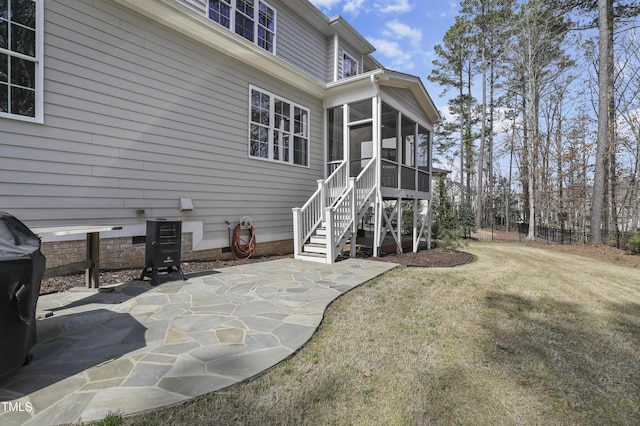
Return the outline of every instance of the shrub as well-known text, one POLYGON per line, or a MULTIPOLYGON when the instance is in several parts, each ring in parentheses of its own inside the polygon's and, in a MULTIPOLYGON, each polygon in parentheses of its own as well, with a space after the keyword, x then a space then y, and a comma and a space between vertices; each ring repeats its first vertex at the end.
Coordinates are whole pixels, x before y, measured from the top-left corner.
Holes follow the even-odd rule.
POLYGON ((635 254, 640 254, 640 232, 638 232, 628 240, 627 245, 627 249, 630 253, 635 254))

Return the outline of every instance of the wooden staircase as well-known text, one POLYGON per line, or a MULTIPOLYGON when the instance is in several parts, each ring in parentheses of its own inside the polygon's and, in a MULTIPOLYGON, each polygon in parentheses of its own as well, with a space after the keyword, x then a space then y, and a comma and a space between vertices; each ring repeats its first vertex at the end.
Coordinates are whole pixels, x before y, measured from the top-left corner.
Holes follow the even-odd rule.
POLYGON ((294 255, 296 259, 326 263, 334 263, 346 244, 356 232, 356 225, 371 202, 375 199, 377 186, 375 159, 371 159, 357 177, 348 178, 348 167, 347 162, 343 162, 327 179, 318 181, 318 188, 302 208, 293 208, 294 236, 294 255))

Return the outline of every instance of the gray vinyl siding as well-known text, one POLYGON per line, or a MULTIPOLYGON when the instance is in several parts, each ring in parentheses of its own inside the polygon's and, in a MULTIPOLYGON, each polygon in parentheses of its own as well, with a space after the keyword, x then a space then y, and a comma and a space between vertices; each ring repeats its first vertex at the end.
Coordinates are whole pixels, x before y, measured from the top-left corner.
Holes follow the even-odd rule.
POLYGON ((337 58, 336 46, 335 39, 336 36, 332 36, 327 38, 326 44, 327 48, 326 76, 326 82, 333 82, 337 80, 335 70, 337 58))
POLYGON ((235 224, 243 215, 252 216, 259 243, 269 240, 264 236, 292 237, 292 207, 301 206, 316 188, 315 180, 322 177, 322 101, 246 66, 109 1, 71 0, 45 1, 45 125, 1 119, 0 164, 0 208, 11 212, 31 226, 78 224, 133 224, 157 217, 204 221, 204 239, 227 240, 227 220, 235 224), (248 123, 249 85, 254 85, 310 109, 310 168, 252 159, 248 155, 248 123), (178 209, 179 197, 192 197, 194 211, 181 214, 178 209), (136 216, 136 209, 146 209, 145 217, 136 216))
POLYGON ((276 54, 280 58, 320 80, 326 82, 326 64, 329 60, 327 55, 326 42, 327 37, 319 31, 307 23, 304 18, 294 13, 286 6, 286 2, 278 1, 269 1, 268 3, 277 10, 276 54))
MULTIPOLYGON (((325 72, 327 62, 330 62, 327 55, 326 42, 327 37, 305 21, 305 18, 294 13, 283 1, 275 0, 268 0, 267 4, 276 10, 276 55, 282 59, 322 81, 328 82, 325 72)), ((175 0, 188 6, 202 15, 207 16, 207 0, 175 0)))

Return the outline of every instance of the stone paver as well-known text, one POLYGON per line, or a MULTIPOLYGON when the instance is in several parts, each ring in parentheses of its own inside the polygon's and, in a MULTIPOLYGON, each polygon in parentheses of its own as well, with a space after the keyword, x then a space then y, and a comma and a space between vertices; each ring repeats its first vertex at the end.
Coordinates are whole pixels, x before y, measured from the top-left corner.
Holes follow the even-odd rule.
POLYGON ((223 388, 255 375, 285 359, 308 341, 319 325, 330 302, 345 292, 395 267, 392 263, 352 259, 329 265, 286 259, 220 269, 183 281, 169 281, 152 288, 148 282, 136 281, 119 286, 114 293, 100 293, 90 290, 72 291, 39 297, 38 311, 51 311, 54 315, 38 320, 38 342, 31 352, 35 358, 32 363, 0 378, 0 425, 52 425, 101 419, 110 412, 128 414, 176 403, 223 388))

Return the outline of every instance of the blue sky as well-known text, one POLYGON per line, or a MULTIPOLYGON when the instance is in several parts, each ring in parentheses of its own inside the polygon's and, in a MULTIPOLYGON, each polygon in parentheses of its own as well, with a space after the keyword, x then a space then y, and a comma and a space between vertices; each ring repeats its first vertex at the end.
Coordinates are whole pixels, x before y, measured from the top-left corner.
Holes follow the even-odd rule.
POLYGON ((453 0, 309 0, 326 15, 330 17, 341 15, 375 47, 377 51, 372 55, 387 68, 420 77, 432 98, 440 110, 445 112, 447 103, 446 98, 440 98, 441 88, 426 80, 433 67, 432 62, 435 58, 433 49, 436 44, 440 44, 445 33, 454 22, 459 9, 459 1, 453 0))

